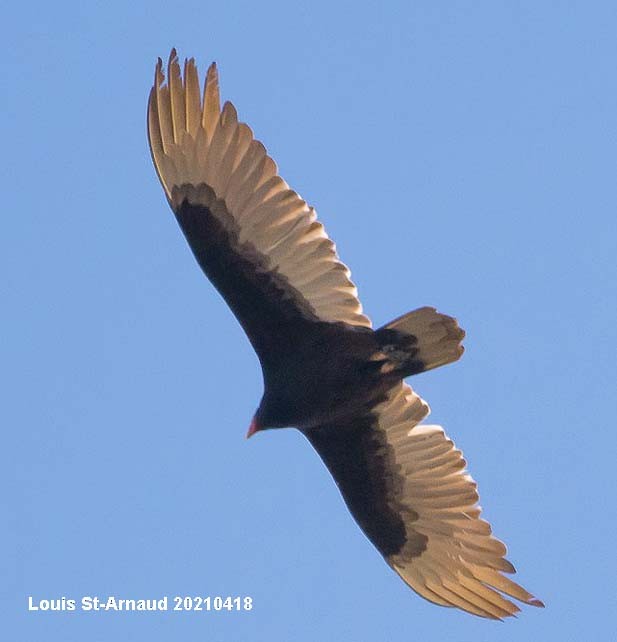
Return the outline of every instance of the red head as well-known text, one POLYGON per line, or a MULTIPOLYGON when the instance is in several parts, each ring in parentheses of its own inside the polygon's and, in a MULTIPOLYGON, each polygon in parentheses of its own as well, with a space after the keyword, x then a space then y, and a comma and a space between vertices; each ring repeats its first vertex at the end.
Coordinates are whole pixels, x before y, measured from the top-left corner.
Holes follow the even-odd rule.
POLYGON ((250 438, 251 436, 262 429, 262 427, 258 419, 257 420, 257 415, 255 415, 252 420, 249 427, 248 431, 246 435, 246 439, 250 438))

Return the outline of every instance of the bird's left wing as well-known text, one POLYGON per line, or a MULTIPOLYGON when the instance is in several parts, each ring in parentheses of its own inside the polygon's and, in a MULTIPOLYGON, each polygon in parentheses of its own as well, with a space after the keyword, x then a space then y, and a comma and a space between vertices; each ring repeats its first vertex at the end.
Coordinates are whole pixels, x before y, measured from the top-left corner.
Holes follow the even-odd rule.
POLYGON ((476 484, 465 470, 466 462, 440 426, 419 424, 429 413, 428 405, 404 383, 400 383, 389 391, 387 397, 363 416, 335 425, 325 425, 305 433, 332 474, 350 511, 365 533, 391 566, 411 588, 426 599, 443 606, 454 606, 479 616, 497 619, 516 614, 520 609, 503 594, 534 606, 542 606, 541 602, 520 586, 502 574, 516 571, 504 557, 507 547, 491 535, 491 526, 481 518, 476 484))
POLYGON ((291 316, 311 321, 339 322, 370 327, 370 322, 363 312, 348 269, 338 258, 333 244, 316 218, 315 212, 277 173, 277 166, 247 125, 238 121, 236 110, 229 101, 220 107, 217 69, 214 64, 208 69, 202 98, 196 66, 192 59, 185 62, 182 76, 175 50, 170 55, 167 84, 159 58, 148 106, 148 132, 153 161, 169 202, 201 266, 221 292, 253 341, 258 344, 267 324, 274 325, 291 316))

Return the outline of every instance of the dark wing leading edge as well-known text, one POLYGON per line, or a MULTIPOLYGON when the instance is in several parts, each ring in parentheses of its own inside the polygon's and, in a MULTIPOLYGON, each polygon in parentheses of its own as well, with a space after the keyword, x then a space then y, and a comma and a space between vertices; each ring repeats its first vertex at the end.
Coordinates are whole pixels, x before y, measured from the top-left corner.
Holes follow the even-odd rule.
POLYGON ((330 321, 370 327, 370 320, 364 315, 347 267, 339 261, 333 244, 316 218, 315 211, 277 175, 276 165, 248 126, 238 122, 235 108, 228 102, 220 109, 218 77, 214 63, 208 70, 202 98, 194 59, 185 61, 183 78, 176 54, 173 50, 169 60, 167 85, 159 59, 148 105, 148 132, 153 161, 169 202, 200 265, 229 304, 258 352, 264 353, 271 347, 272 339, 267 334, 287 321, 330 321))
POLYGON ((388 398, 366 415, 344 424, 326 425, 307 433, 308 438, 332 474, 350 511, 365 533, 391 566, 411 588, 426 599, 443 606, 454 606, 479 616, 496 619, 516 614, 520 609, 502 593, 533 606, 543 606, 541 602, 502 573, 515 573, 514 567, 504 558, 506 547, 491 535, 491 526, 481 518, 475 482, 465 470, 466 462, 440 426, 418 424, 429 412, 428 405, 403 382, 390 390, 388 398))

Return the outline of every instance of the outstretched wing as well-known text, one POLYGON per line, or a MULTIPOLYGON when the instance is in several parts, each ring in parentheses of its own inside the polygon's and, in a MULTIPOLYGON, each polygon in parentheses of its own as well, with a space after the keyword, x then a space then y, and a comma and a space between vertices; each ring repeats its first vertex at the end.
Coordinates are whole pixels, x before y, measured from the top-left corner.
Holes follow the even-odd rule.
POLYGON ((405 384, 401 383, 390 390, 387 399, 373 408, 371 412, 344 425, 325 425, 306 434, 332 474, 350 511, 365 533, 391 566, 411 588, 426 599, 443 606, 454 606, 479 616, 496 619, 516 614, 520 609, 502 594, 535 606, 544 605, 523 588, 502 574, 516 571, 504 557, 507 547, 491 535, 491 526, 481 518, 476 484, 465 470, 466 462, 440 426, 418 425, 429 413, 428 405, 405 384))
POLYGON ((317 219, 315 211, 278 176, 276 165, 248 126, 238 121, 235 108, 228 102, 220 109, 217 69, 214 64, 208 69, 202 98, 194 59, 185 62, 183 77, 174 49, 169 58, 167 85, 159 58, 148 106, 148 132, 153 161, 169 202, 200 265, 230 305, 258 352, 268 351, 275 339, 271 333, 296 320, 337 322, 370 327, 370 321, 363 314, 348 268, 338 260, 334 245, 317 219))

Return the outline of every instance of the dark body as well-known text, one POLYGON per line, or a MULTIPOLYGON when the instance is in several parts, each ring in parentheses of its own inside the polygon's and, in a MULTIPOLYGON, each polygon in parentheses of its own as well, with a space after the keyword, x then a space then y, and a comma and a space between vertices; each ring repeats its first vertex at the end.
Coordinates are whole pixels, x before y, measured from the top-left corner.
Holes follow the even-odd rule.
POLYGON ((270 270, 267 257, 261 256, 248 241, 240 245, 230 217, 228 226, 219 223, 220 209, 214 217, 206 207, 193 205, 184 199, 176 211, 176 217, 200 266, 226 301, 243 327, 260 360, 264 381, 264 394, 256 416, 260 428, 268 428, 293 426, 303 430, 352 417, 374 406, 394 384, 405 376, 423 370, 420 361, 394 365, 384 373, 384 366, 391 362, 382 350, 397 340, 396 333, 388 330, 373 331, 369 328, 341 323, 330 323, 318 319, 299 295, 295 296, 290 285, 270 270))
POLYGON ((260 428, 292 426, 300 429, 318 452, 333 475, 350 511, 375 546, 386 556, 400 551, 406 540, 404 523, 398 513, 387 504, 397 480, 391 473, 388 449, 372 426, 374 419, 370 409, 386 398, 386 393, 405 376, 422 370, 422 362, 408 361, 402 371, 397 364, 383 372, 390 361, 381 350, 397 339, 396 333, 340 323, 329 323, 311 317, 310 310, 302 309, 289 294, 289 284, 277 283, 276 276, 268 270, 267 257, 259 256, 248 242, 240 246, 233 226, 225 227, 205 207, 192 205, 185 199, 174 213, 200 266, 227 302, 246 332, 261 362, 264 381, 264 394, 255 417, 260 428))

